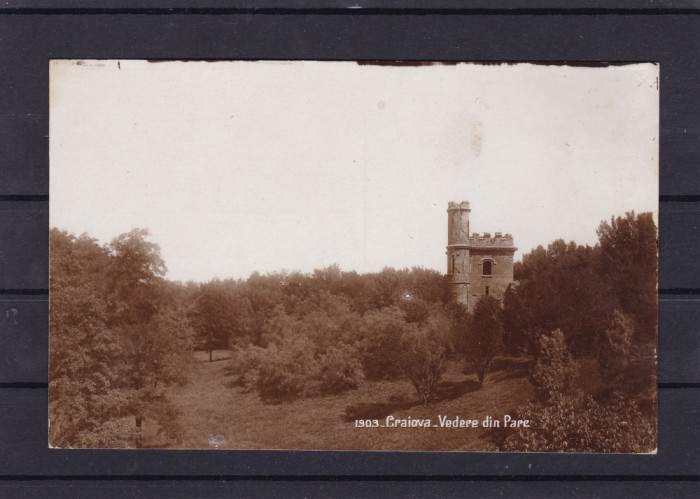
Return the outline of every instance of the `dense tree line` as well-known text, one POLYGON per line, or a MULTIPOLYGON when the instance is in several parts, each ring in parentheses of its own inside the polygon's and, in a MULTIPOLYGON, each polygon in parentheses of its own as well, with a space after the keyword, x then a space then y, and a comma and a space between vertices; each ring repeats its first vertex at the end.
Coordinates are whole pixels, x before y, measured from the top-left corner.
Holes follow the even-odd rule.
MULTIPOLYGON (((50 387, 51 444, 58 446, 106 446, 139 445, 143 421, 153 421, 167 439, 177 439, 176 413, 163 392, 169 384, 185 381, 193 348, 211 353, 218 348, 232 350, 231 369, 237 384, 272 403, 351 390, 366 380, 404 380, 412 385, 420 402, 430 403, 434 398, 448 358, 465 363, 483 387, 496 355, 529 356, 532 360, 531 379, 538 397, 519 412, 547 425, 505 436, 500 445, 507 450, 550 450, 551 433, 568 436, 571 449, 595 450, 595 438, 622 441, 603 417, 613 422, 634 416, 640 438, 628 435, 624 449, 648 449, 655 416, 657 234, 651 214, 629 214, 600 223, 595 247, 557 241, 527 253, 515 267, 515 280, 501 299, 481 297, 471 311, 449 300, 444 275, 418 267, 364 274, 342 271, 336 264, 310 273, 292 272, 254 273, 246 279, 216 279, 203 283, 176 283, 164 280, 165 268, 157 245, 149 241, 147 231, 138 228, 101 246, 87 235, 77 237, 53 228, 51 232, 51 332, 50 387), (604 387, 593 394, 576 391, 577 358, 594 358, 604 387)), ((597 450, 620 450, 602 443, 597 450)))
POLYGON ((194 295, 194 318, 200 347, 207 350, 249 345, 263 346, 266 326, 276 308, 294 317, 305 316, 329 301, 342 302, 348 312, 362 315, 370 311, 399 306, 409 315, 409 320, 426 316, 428 304, 435 303, 445 304, 447 298, 444 277, 438 272, 416 267, 409 269, 396 270, 388 267, 377 273, 359 274, 353 271, 344 273, 336 264, 307 274, 299 272, 275 272, 262 275, 255 272, 247 280, 217 279, 198 285, 194 295))
POLYGON ((516 262, 514 269, 516 284, 510 287, 505 296, 503 316, 506 348, 513 353, 523 350, 536 356, 539 336, 557 329, 564 331, 568 347, 576 354, 594 353, 617 309, 633 322, 635 341, 639 344, 653 345, 656 339, 657 291, 657 229, 650 213, 638 214, 628 213, 623 217, 614 217, 601 223, 598 229, 599 243, 593 247, 557 240, 548 245, 546 249, 541 246, 523 256, 522 262, 516 262))

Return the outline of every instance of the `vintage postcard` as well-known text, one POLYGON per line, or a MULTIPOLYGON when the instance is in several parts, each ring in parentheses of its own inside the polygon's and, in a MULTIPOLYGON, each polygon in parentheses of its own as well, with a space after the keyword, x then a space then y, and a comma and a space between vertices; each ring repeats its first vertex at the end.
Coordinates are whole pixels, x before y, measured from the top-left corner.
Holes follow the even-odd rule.
POLYGON ((50 323, 49 446, 56 448, 277 449, 318 450, 651 453, 657 448, 657 285, 659 66, 651 63, 601 65, 399 62, 54 60, 50 66, 50 323))

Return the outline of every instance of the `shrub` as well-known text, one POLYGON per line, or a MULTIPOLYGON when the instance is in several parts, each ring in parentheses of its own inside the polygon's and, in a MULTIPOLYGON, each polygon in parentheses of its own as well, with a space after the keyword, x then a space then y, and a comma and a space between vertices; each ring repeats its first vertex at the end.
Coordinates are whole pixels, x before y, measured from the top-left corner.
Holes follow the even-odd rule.
POLYGON ((424 323, 430 315, 430 308, 427 302, 417 297, 408 297, 410 298, 405 298, 400 301, 399 306, 405 314, 406 323, 424 323))
POLYGON ((231 363, 231 371, 234 375, 234 385, 242 386, 245 392, 253 391, 257 386, 258 376, 258 367, 261 361, 260 360, 265 354, 265 349, 254 345, 250 345, 244 348, 238 347, 233 351, 231 363))
POLYGON ((405 321, 404 313, 397 307, 387 307, 377 311, 372 311, 365 314, 363 318, 364 326, 364 335, 362 349, 362 365, 366 377, 373 380, 386 379, 397 379, 401 377, 401 368, 397 355, 401 347, 400 340, 408 326, 405 321))
POLYGON ((510 431, 502 446, 503 451, 547 452, 552 451, 581 452, 625 452, 629 453, 650 452, 656 448, 656 435, 655 422, 643 417, 635 404, 618 394, 608 403, 601 404, 588 395, 572 395, 556 394, 546 402, 532 402, 518 411, 518 419, 530 419, 530 428, 518 428, 510 431))
POLYGON ((363 378, 362 366, 358 356, 357 349, 349 345, 341 345, 329 348, 327 352, 319 358, 319 369, 320 389, 322 393, 332 394, 339 393, 351 389, 355 389, 363 378))
MULTIPOLYGON (((585 452, 651 452, 656 446, 655 417, 645 417, 628 394, 616 393, 597 401, 590 394, 568 393, 578 369, 566 346, 563 333, 557 329, 549 336, 541 336, 539 344, 539 356, 533 372, 533 381, 540 400, 532 402, 518 411, 518 418, 531 420, 530 428, 518 428, 510 431, 503 444, 503 450, 539 452, 554 451, 585 452)), ((623 325, 623 321, 617 320, 617 326, 623 325)))
POLYGON ((95 431, 88 431, 80 432, 79 437, 79 443, 81 447, 96 448, 101 448, 130 447, 135 446, 134 425, 133 418, 122 418, 118 419, 112 419, 101 424, 97 427, 95 431))
POLYGON ((262 399, 268 402, 277 403, 303 396, 310 382, 315 378, 318 367, 314 355, 313 345, 304 335, 287 341, 282 345, 272 344, 266 349, 265 354, 261 356, 258 370, 256 387, 262 399))
POLYGON ((578 367, 568 351, 562 330, 556 330, 549 336, 544 335, 540 338, 538 346, 538 359, 533 370, 532 377, 538 397, 542 400, 547 400, 558 394, 562 394, 569 390, 572 382, 578 372, 578 367))
POLYGON ((285 337, 280 344, 272 343, 265 348, 251 346, 244 350, 235 351, 233 362, 233 370, 238 376, 237 383, 243 385, 246 390, 255 388, 264 402, 278 403, 305 395, 309 391, 313 381, 318 378, 318 364, 314 356, 313 343, 304 335, 298 336, 285 337))

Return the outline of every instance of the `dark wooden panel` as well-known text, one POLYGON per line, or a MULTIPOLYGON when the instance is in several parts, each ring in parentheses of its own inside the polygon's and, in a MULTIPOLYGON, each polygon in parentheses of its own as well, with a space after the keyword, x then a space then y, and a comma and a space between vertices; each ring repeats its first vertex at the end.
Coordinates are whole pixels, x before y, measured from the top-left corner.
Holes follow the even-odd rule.
MULTIPOLYGON (((264 3, 264 9, 300 9, 304 10, 327 9, 426 9, 434 10, 445 9, 519 9, 523 10, 548 9, 632 9, 637 10, 680 9, 697 8, 697 4, 692 0, 657 0, 652 3, 644 0, 531 0, 525 4, 520 0, 471 0, 467 2, 460 0, 435 0, 429 3, 419 0, 356 0, 350 1, 328 0, 316 0, 312 2, 301 0, 270 0, 264 3)), ((254 0, 79 0, 4 0, 0 9, 67 8, 75 9, 80 8, 116 9, 177 8, 213 8, 240 9, 261 8, 261 2, 254 0)))
POLYGON ((49 496, 53 498, 98 497, 103 499, 131 497, 148 498, 181 498, 204 497, 208 498, 249 497, 371 497, 394 498, 417 497, 475 497, 484 498, 563 497, 567 496, 656 498, 661 497, 696 497, 700 491, 700 487, 697 482, 684 481, 676 482, 645 479, 641 481, 624 480, 618 481, 581 481, 567 482, 559 480, 527 481, 506 479, 504 481, 462 480, 437 481, 428 479, 403 481, 389 480, 385 482, 361 480, 321 481, 285 480, 255 481, 251 480, 221 481, 208 480, 176 481, 157 480, 149 481, 59 481, 55 480, 0 483, 0 494, 9 493, 28 498, 49 496))
POLYGON ((700 383, 700 328, 700 297, 687 296, 681 297, 661 296, 659 304, 659 369, 658 374, 660 383, 700 383))
POLYGON ((696 117, 700 115, 700 87, 688 83, 687 76, 692 73, 694 78, 700 78, 700 66, 697 62, 681 54, 687 49, 698 53, 700 49, 700 37, 695 36, 694 39, 687 40, 688 45, 683 44, 683 50, 670 51, 661 59, 660 70, 661 89, 660 100, 660 195, 700 195, 700 150, 696 145, 700 139, 700 125, 696 117))
POLYGON ((0 289, 7 290, 46 289, 48 285, 48 204, 44 202, 0 202, 0 289))
POLYGON ((48 296, 14 296, 0 295, 0 383, 46 383, 48 374, 48 296))
POLYGON ((48 154, 48 110, 44 110, 44 114, 40 115, 0 115, 0 134, 3 138, 0 142, 0 178, 4 179, 0 185, 0 195, 17 194, 34 194, 47 195, 49 187, 47 170, 48 154))
POLYGON ((205 475, 220 478, 259 475, 283 476, 292 475, 365 475, 514 476, 559 475, 617 475, 634 476, 691 475, 697 473, 700 462, 700 430, 697 423, 700 413, 700 388, 668 388, 660 391, 660 407, 659 450, 657 455, 535 454, 464 453, 315 452, 201 451, 166 451, 126 450, 115 452, 104 450, 60 450, 47 448, 47 402, 45 389, 0 389, 0 439, 3 443, 3 453, 7 458, 0 460, 0 475, 18 476, 39 475, 84 476, 140 476, 153 475, 162 476, 205 475))
POLYGON ((674 203, 668 202, 660 204, 659 231, 659 286, 660 290, 682 288, 700 288, 700 257, 698 253, 700 246, 700 203, 674 203))

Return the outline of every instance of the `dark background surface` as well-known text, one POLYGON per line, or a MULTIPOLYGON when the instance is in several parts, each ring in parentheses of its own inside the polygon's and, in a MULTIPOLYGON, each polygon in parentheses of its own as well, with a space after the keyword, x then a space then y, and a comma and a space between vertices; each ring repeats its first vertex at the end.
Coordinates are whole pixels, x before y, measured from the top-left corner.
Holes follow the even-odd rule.
POLYGON ((17 325, 3 321, 0 335, 0 496, 180 496, 268 495, 497 496, 697 496, 700 465, 700 269, 698 264, 700 195, 700 67, 700 1, 669 1, 566 2, 558 0, 530 2, 531 10, 514 0, 462 2, 442 0, 421 11, 418 1, 355 1, 355 5, 393 10, 339 8, 352 3, 329 0, 314 2, 315 9, 296 10, 302 1, 272 1, 265 4, 271 10, 250 10, 261 2, 212 0, 128 0, 120 4, 130 10, 106 9, 112 3, 93 0, 3 0, 0 10, 0 312, 14 307, 19 313, 17 325), (661 66, 659 373, 659 447, 657 455, 623 455, 246 451, 50 450, 47 445, 48 254, 48 63, 51 58, 122 59, 243 59, 543 61, 620 61, 659 62, 661 66), (189 12, 181 9, 194 4, 199 10, 189 12), (139 12, 138 6, 156 9, 139 12))
POLYGON ((92 8, 121 10, 130 9, 166 9, 170 8, 183 9, 249 9, 258 11, 266 9, 312 10, 327 9, 387 9, 404 11, 408 9, 425 10, 466 10, 485 9, 497 11, 517 9, 529 11, 547 9, 580 10, 603 9, 656 11, 660 10, 691 11, 698 8, 698 0, 532 0, 527 2, 522 0, 434 0, 427 2, 423 0, 271 0, 264 1, 256 0, 122 0, 118 1, 102 0, 3 0, 0 9, 88 9, 92 8))

